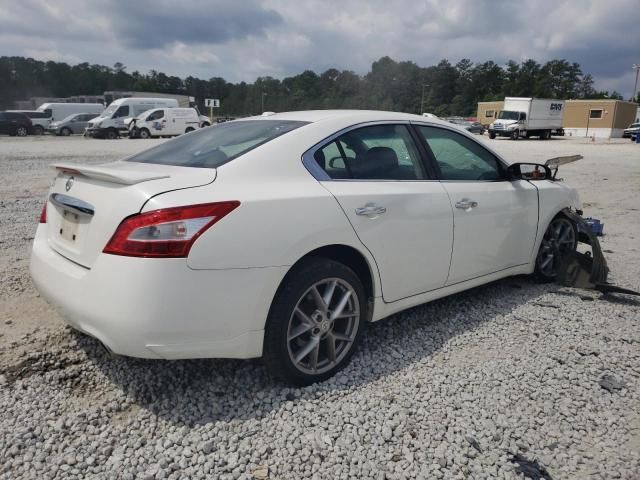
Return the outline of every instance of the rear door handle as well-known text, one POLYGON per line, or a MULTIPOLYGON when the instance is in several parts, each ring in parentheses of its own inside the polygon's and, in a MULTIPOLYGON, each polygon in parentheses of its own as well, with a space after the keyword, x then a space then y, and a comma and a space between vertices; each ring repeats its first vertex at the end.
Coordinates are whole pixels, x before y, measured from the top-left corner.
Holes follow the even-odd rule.
POLYGON ((364 206, 356 208, 355 211, 356 215, 363 216, 372 217, 376 217, 383 214, 387 211, 386 207, 376 205, 372 203, 369 203, 364 206))
POLYGON ((478 202, 465 198, 464 198, 457 202, 456 201, 455 207, 459 209, 468 210, 474 208, 478 206, 478 202))

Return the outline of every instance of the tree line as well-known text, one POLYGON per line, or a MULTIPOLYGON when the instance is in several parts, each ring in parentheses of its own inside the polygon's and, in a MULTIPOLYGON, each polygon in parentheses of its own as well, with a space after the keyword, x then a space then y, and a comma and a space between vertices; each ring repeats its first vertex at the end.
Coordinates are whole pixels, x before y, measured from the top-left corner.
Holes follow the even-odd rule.
POLYGON ((128 72, 126 66, 118 62, 112 67, 86 63, 71 65, 61 62, 41 61, 30 58, 2 56, 0 60, 0 108, 10 109, 15 101, 37 96, 67 97, 77 95, 100 95, 109 90, 141 91, 189 95, 196 97, 202 110, 204 98, 219 98, 222 106, 216 113, 221 116, 240 116, 260 113, 263 109, 269 111, 342 108, 351 109, 374 109, 415 113, 430 112, 439 116, 475 114, 478 101, 502 100, 505 96, 528 96, 565 99, 623 98, 618 92, 596 91, 592 75, 583 72, 579 64, 562 59, 551 60, 543 64, 531 59, 520 62, 509 61, 504 67, 492 61, 477 64, 466 58, 454 64, 444 59, 436 65, 422 67, 411 61, 396 61, 386 56, 372 63, 369 73, 359 75, 349 70, 329 69, 320 74, 308 70, 281 80, 269 76, 257 78, 254 83, 231 83, 218 76, 205 80, 191 76, 181 78, 153 70, 145 74, 138 71, 128 72))

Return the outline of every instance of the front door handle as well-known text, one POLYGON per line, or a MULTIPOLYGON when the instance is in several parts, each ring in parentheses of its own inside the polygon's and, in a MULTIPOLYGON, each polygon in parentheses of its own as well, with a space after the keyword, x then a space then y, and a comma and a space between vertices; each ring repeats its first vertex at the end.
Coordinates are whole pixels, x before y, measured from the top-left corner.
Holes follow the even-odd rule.
POLYGON ((386 207, 376 205, 372 203, 367 203, 365 206, 356 208, 355 211, 356 215, 363 216, 372 217, 376 217, 383 214, 387 211, 386 207))
POLYGON ((465 198, 464 198, 457 202, 456 201, 455 207, 459 209, 468 210, 469 210, 478 206, 478 202, 465 198))

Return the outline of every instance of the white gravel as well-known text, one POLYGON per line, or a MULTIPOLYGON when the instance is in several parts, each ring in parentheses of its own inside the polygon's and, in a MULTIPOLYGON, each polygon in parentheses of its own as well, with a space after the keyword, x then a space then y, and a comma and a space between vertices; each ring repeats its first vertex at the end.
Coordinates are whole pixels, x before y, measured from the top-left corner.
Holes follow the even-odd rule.
MULTIPOLYGON (((285 479, 523 478, 583 479, 640 478, 640 301, 620 296, 606 298, 592 292, 537 284, 525 276, 508 279, 411 310, 370 326, 359 352, 344 372, 324 383, 300 389, 288 388, 269 379, 259 361, 200 360, 186 361, 146 361, 108 356, 94 340, 66 328, 58 315, 36 293, 27 276, 30 242, 52 172, 46 165, 56 161, 99 162, 118 158, 159 142, 40 138, 14 139, 0 138, 0 319, 0 479, 95 478, 132 479, 258 478, 285 479)), ((606 222, 603 244, 616 283, 640 291, 640 207, 640 147, 625 141, 591 144, 581 138, 546 141, 486 140, 514 161, 539 161, 561 154, 583 153, 586 160, 561 168, 561 176, 580 189, 586 211, 606 222)))

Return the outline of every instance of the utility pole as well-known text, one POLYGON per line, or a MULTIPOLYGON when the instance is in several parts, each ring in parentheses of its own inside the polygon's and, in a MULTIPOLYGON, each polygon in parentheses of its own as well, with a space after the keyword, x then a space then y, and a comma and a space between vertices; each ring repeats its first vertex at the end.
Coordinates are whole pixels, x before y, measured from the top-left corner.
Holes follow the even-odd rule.
POLYGON ((262 109, 261 113, 264 113, 265 109, 264 102, 265 104, 265 96, 267 96, 267 94, 266 92, 262 92, 261 103, 262 109))
POLYGON ((419 114, 422 115, 420 114, 424 113, 424 103, 425 91, 425 87, 429 87, 431 85, 427 84, 422 84, 422 91, 421 102, 421 106, 419 114))
POLYGON ((634 87, 634 89, 632 93, 632 101, 635 101, 637 96, 637 90, 638 80, 640 69, 640 64, 633 64, 632 67, 636 72, 635 82, 634 87))

